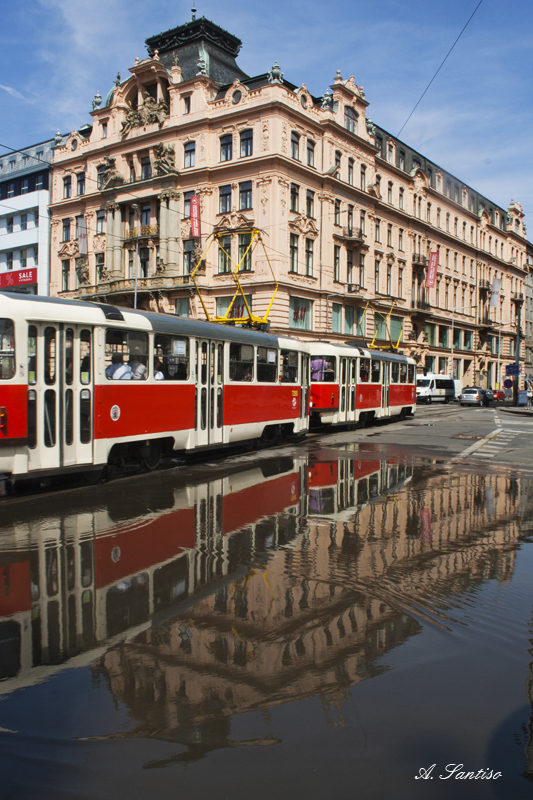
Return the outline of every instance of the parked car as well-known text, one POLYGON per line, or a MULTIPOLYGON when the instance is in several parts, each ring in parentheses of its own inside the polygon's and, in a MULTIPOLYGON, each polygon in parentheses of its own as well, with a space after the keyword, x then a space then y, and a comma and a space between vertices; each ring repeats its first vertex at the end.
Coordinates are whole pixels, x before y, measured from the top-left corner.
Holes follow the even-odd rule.
POLYGON ((479 387, 466 387, 459 398, 461 406, 467 405, 488 406, 491 398, 487 397, 486 391, 479 387))
POLYGON ((505 400, 505 394, 504 390, 500 389, 498 390, 493 390, 493 398, 496 400, 501 401, 505 400))

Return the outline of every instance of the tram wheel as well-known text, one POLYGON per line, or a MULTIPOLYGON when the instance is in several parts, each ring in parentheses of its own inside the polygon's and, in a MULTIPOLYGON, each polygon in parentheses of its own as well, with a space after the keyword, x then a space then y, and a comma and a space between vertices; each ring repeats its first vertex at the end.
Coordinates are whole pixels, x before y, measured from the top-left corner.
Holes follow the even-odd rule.
POLYGON ((150 442, 148 447, 143 447, 143 454, 141 460, 143 465, 146 470, 151 471, 155 470, 161 461, 161 444, 158 440, 150 442))

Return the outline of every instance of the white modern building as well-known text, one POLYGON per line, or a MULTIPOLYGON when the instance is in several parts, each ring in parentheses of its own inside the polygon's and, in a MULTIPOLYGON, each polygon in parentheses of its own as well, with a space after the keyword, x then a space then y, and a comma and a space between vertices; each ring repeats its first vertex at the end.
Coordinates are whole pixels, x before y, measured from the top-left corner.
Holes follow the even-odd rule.
POLYGON ((50 227, 48 207, 50 200, 49 184, 51 163, 55 146, 63 140, 60 134, 55 138, 0 157, 0 290, 49 295, 50 227))

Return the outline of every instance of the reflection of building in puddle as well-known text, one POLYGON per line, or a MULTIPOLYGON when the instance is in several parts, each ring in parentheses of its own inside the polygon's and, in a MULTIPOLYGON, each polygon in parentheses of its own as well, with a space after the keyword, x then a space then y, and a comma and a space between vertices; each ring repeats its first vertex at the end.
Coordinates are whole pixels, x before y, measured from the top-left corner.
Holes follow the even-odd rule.
POLYGON ((344 461, 305 466, 310 499, 314 489, 328 490, 326 506, 310 502, 308 523, 297 538, 267 555, 263 562, 202 598, 182 614, 138 635, 133 641, 110 650, 93 665, 96 673, 104 675, 115 698, 127 704, 137 725, 131 736, 153 736, 187 744, 192 749, 177 760, 195 757, 213 746, 226 746, 227 741, 214 745, 210 727, 226 716, 320 695, 330 725, 342 724, 342 707, 348 687, 385 669, 382 656, 421 628, 416 615, 446 626, 461 593, 488 578, 509 580, 520 532, 517 499, 508 480, 501 476, 433 475, 426 479, 422 473, 402 469, 401 480, 397 465, 352 465, 344 461), (493 491, 494 509, 489 512, 484 501, 487 486, 493 491), (347 506, 352 496, 361 498, 361 505, 347 506))

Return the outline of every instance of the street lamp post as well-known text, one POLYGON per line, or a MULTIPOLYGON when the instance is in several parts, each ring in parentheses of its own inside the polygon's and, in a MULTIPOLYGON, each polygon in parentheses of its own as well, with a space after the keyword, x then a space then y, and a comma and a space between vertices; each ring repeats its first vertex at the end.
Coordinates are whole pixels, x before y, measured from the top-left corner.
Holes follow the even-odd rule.
POLYGON ((499 326, 498 348, 497 371, 497 376, 498 388, 501 389, 501 385, 502 383, 501 378, 500 365, 501 343, 501 325, 510 323, 513 320, 509 319, 507 320, 500 320, 498 324, 499 326))
POLYGON ((136 258, 135 263, 134 286, 134 309, 137 309, 137 301, 138 279, 139 246, 139 204, 133 204, 129 207, 135 212, 136 218, 136 258))

